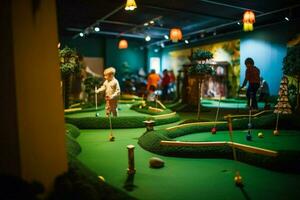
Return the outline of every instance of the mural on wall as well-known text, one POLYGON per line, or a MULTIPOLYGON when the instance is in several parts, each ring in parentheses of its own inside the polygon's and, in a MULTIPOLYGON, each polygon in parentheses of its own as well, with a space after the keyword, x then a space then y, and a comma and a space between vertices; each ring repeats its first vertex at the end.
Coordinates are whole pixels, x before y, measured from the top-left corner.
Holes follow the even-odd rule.
POLYGON ((195 47, 191 51, 195 51, 198 49, 206 50, 212 52, 214 56, 213 61, 216 62, 225 62, 229 63, 229 65, 227 69, 227 88, 228 90, 227 97, 236 97, 240 81, 240 40, 239 39, 217 43, 195 47))
MULTIPOLYGON (((213 53, 213 60, 216 64, 221 62, 222 64, 227 63, 229 64, 226 69, 226 97, 236 97, 240 81, 240 39, 235 39, 237 40, 232 40, 223 42, 199 46, 182 50, 178 50, 169 52, 167 57, 163 61, 165 67, 173 70, 176 72, 181 69, 184 64, 189 64, 190 60, 189 57, 193 54, 191 53, 199 49, 206 50, 213 53)), ((212 87, 212 83, 209 83, 208 87, 212 87)))
POLYGON ((182 66, 185 64, 189 64, 190 62, 189 56, 190 57, 192 53, 192 49, 189 48, 189 49, 180 50, 169 52, 169 56, 166 60, 165 58, 164 67, 165 68, 175 71, 174 72, 176 76, 178 72, 178 70, 182 69, 182 66))

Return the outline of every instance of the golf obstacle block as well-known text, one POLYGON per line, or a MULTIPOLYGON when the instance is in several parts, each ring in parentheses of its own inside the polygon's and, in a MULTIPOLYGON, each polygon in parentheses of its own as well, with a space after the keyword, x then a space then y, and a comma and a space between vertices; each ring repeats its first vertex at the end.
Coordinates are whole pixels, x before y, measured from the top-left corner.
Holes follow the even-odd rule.
POLYGON ((164 161, 162 159, 155 157, 153 157, 149 159, 149 167, 152 168, 160 168, 164 167, 164 161))

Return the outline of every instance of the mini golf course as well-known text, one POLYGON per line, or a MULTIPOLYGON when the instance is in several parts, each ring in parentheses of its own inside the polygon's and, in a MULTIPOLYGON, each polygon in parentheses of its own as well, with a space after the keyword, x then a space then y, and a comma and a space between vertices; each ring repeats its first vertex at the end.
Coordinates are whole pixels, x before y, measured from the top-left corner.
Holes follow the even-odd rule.
MULTIPOLYGON (((126 128, 113 130, 116 139, 113 143, 108 141, 109 129, 81 129, 79 136, 75 139, 80 146, 81 151, 76 158, 98 175, 103 177, 107 183, 137 199, 148 200, 158 199, 162 200, 203 199, 300 199, 299 185, 300 168, 284 172, 279 168, 273 168, 268 165, 260 165, 255 162, 247 162, 242 159, 246 155, 240 154, 240 161, 236 162, 232 160, 232 152, 230 146, 223 151, 200 151, 190 147, 161 145, 161 141, 201 142, 229 141, 226 120, 217 125, 218 131, 214 136, 210 132, 213 123, 207 123, 202 126, 196 125, 185 125, 178 127, 179 122, 171 122, 165 125, 155 126, 155 130, 147 132, 145 128, 126 128), (128 160, 127 150, 126 146, 132 143, 135 147, 135 161, 136 175, 128 176, 126 172, 128 160), (165 160, 165 167, 158 169, 149 168, 149 158, 154 156, 165 160), (236 168, 240 171, 243 178, 244 187, 236 187, 233 180, 236 168), (205 152, 205 156, 199 156, 199 152, 205 152), (226 156, 219 156, 225 152, 226 156)), ((291 154, 294 162, 299 156, 300 128, 293 116, 281 119, 281 125, 287 127, 292 130, 281 130, 279 136, 273 136, 272 131, 274 115, 266 115, 253 120, 254 128, 252 132, 253 138, 250 142, 245 139, 247 120, 233 120, 233 130, 234 142, 272 150, 278 152, 285 152, 288 158, 291 154), (263 132, 264 138, 257 138, 257 132, 263 132)), ((268 161, 269 157, 259 156, 250 156, 251 159, 260 159, 268 161)), ((135 112, 127 107, 129 112, 135 112)), ((125 110, 122 104, 121 111, 125 110)), ((295 165, 291 161, 289 165, 295 165)))

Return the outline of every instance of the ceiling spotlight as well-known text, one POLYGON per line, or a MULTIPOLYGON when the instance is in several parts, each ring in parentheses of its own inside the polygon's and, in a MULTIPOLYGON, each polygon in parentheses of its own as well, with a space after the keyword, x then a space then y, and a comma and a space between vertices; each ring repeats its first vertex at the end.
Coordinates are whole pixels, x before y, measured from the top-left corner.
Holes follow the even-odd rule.
POLYGON ((189 41, 188 40, 184 40, 185 43, 188 44, 189 44, 189 41))
POLYGON ((205 34, 204 36, 204 33, 201 33, 200 37, 201 35, 201 38, 204 38, 205 34))
POLYGON ((147 42, 151 40, 151 38, 148 34, 145 38, 145 39, 147 42))
POLYGON ((98 27, 94 27, 94 31, 97 32, 101 31, 100 30, 100 28, 98 27))
POLYGON ((213 35, 216 36, 217 34, 216 30, 215 32, 214 30, 213 35))
POLYGON ((81 37, 85 36, 84 35, 84 33, 80 32, 79 35, 81 37))
POLYGON ((144 26, 148 26, 149 24, 147 21, 145 24, 144 22, 144 26))
POLYGON ((164 35, 164 37, 167 41, 169 38, 169 36, 168 35, 164 35))
POLYGON ((161 48, 164 48, 165 47, 164 43, 162 43, 160 44, 161 48))
POLYGON ((241 25, 241 24, 238 20, 237 25, 241 25))
POLYGON ((154 51, 156 54, 159 50, 160 49, 154 49, 154 51))
POLYGON ((150 24, 154 24, 154 21, 152 20, 151 19, 150 24))
POLYGON ((287 21, 291 20, 287 17, 285 17, 285 20, 287 21))

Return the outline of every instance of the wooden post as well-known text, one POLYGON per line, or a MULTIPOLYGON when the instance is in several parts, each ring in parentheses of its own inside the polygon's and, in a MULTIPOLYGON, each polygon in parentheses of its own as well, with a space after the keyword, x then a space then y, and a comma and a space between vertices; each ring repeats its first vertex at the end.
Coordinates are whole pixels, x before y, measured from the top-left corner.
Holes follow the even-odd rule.
POLYGON ((155 122, 154 120, 145 120, 147 121, 142 121, 145 123, 147 132, 149 131, 153 131, 154 130, 154 126, 155 122))
POLYGON ((127 145, 128 153, 128 164, 127 173, 130 174, 135 174, 136 170, 135 171, 134 158, 134 150, 135 146, 133 145, 127 145))
POLYGON ((202 90, 202 78, 201 78, 198 84, 198 88, 199 86, 198 91, 199 91, 198 96, 198 111, 197 115, 198 121, 200 117, 201 105, 202 90))
POLYGON ((97 86, 95 86, 95 106, 97 111, 97 95, 96 90, 97 92, 97 86))

